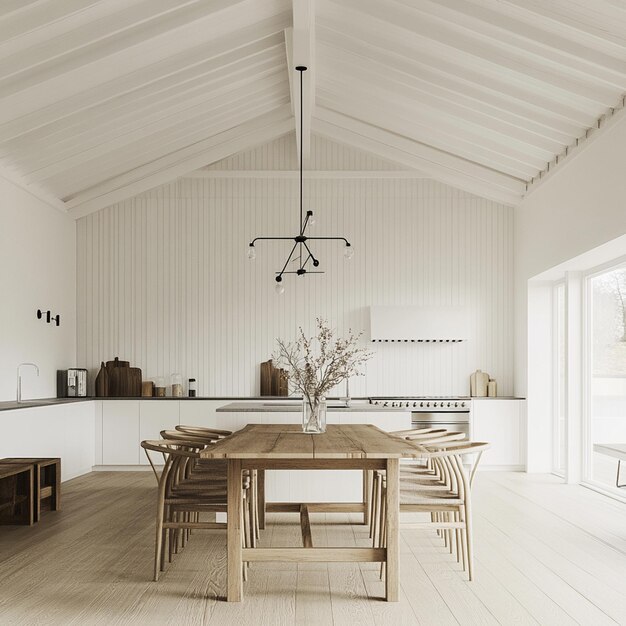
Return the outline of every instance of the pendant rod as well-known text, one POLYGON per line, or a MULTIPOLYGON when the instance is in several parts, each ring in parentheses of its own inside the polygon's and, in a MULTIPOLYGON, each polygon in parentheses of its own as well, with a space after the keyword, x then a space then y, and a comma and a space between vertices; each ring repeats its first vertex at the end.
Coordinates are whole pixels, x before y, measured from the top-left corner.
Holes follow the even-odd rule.
POLYGON ((300 74, 300 177, 300 234, 302 235, 304 231, 303 206, 303 142, 304 138, 303 131, 303 72, 307 70, 307 66, 297 66, 296 69, 300 74))

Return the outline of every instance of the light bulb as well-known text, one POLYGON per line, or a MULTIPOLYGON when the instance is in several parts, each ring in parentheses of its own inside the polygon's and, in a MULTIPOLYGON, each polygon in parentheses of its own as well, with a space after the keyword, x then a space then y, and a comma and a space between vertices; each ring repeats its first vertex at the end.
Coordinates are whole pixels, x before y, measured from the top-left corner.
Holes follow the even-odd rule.
POLYGON ((256 251, 254 245, 250 245, 248 249, 247 256, 248 260, 254 260, 256 257, 256 251))
POLYGON ((281 282, 277 282, 275 288, 276 293, 279 295, 280 295, 284 294, 285 290, 285 289, 282 283, 281 282))
POLYGON ((348 260, 352 259, 354 255, 354 251, 350 244, 346 244, 344 251, 344 255, 347 260, 348 260))

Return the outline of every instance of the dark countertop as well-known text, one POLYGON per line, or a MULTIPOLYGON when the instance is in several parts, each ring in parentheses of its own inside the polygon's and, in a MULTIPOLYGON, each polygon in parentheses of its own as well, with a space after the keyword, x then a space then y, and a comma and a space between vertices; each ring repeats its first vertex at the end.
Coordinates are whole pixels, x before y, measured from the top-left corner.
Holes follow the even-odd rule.
MULTIPOLYGON (((26 399, 19 403, 15 401, 0 401, 0 412, 4 411, 29 408, 49 406, 98 400, 119 400, 166 401, 220 401, 241 402, 245 401, 256 402, 268 402, 284 401, 299 402, 302 398, 295 396, 255 396, 235 397, 231 396, 215 397, 169 397, 116 397, 52 398, 26 399)), ((481 397, 470 399, 475 401, 490 400, 524 400, 524 397, 502 396, 494 398, 481 397)), ((354 402, 369 400, 367 397, 351 397, 354 402)), ((327 398, 331 402, 339 400, 339 398, 327 398)), ((360 409, 364 410, 376 410, 374 409, 360 409)), ((393 400, 392 396, 388 397, 393 400)))

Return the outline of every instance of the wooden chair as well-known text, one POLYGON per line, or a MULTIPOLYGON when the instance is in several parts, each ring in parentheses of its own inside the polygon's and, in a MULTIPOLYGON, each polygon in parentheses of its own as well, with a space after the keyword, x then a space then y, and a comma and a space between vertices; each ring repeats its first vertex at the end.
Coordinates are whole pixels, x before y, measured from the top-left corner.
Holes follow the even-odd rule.
MULTIPOLYGON (((439 443, 419 444, 417 455, 423 459, 432 461, 434 470, 439 478, 438 484, 434 486, 420 481, 410 480, 401 475, 400 480, 400 512, 418 512, 431 513, 431 522, 401 523, 401 528, 418 528, 431 527, 443 532, 445 545, 451 552, 456 549, 457 561, 462 561, 464 571, 468 572, 469 581, 473 580, 473 551, 471 489, 476 469, 482 453, 490 447, 488 443, 478 442, 447 441, 439 443), (463 457, 475 454, 475 460, 469 473, 466 468, 463 457)), ((384 507, 385 481, 382 475, 381 480, 380 530, 377 539, 377 547, 384 547, 386 540, 385 517, 384 507)))
MULTIPOLYGON (((465 439, 465 433, 434 428, 425 428, 391 432, 391 434, 411 441, 425 443, 437 441, 441 442, 456 441, 465 439)), ((369 536, 375 546, 379 519, 382 485, 384 477, 384 472, 376 472, 370 477, 371 487, 371 495, 369 499, 370 512, 369 517, 369 536)), ((420 463, 400 463, 400 475, 409 473, 414 474, 418 473, 426 480, 439 481, 439 475, 434 471, 430 460, 420 463)))
POLYGON ((22 524, 32 526, 35 520, 34 513, 34 464, 5 463, 0 465, 0 524, 22 524))
POLYGON ((34 469, 34 521, 38 522, 41 518, 42 503, 47 500, 51 511, 57 511, 61 509, 61 458, 8 458, 0 459, 0 464, 26 464, 33 465, 34 469))
MULTIPOLYGON (((165 545, 169 544, 169 562, 184 544, 181 540, 186 535, 180 532, 195 529, 227 529, 226 523, 200 520, 200 514, 206 512, 223 512, 227 514, 227 484, 225 471, 220 472, 220 463, 216 462, 216 470, 212 475, 205 467, 200 476, 194 469, 195 463, 199 458, 199 452, 206 444, 193 440, 176 440, 143 441, 141 445, 144 450, 156 452, 164 456, 165 464, 159 478, 157 503, 154 578, 156 582, 159 577, 159 573, 165 569, 165 545)), ((244 530, 244 547, 252 546, 252 535, 248 521, 251 517, 246 514, 250 509, 249 480, 244 478, 242 494, 242 526, 244 530)))

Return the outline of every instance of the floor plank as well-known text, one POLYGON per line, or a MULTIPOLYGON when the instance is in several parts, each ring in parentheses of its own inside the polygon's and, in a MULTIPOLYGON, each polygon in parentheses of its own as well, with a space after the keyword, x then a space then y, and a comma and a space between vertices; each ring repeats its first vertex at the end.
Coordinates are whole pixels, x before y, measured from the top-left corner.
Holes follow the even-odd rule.
MULTIPOLYGON (((348 624, 444 626, 458 624, 626 624, 626 603, 620 590, 626 577, 626 506, 582 487, 565 485, 553 476, 483 472, 477 477, 474 496, 475 512, 476 580, 471 584, 434 531, 404 529, 400 534, 400 602, 386 604, 377 564, 309 563, 304 564, 258 563, 251 565, 242 603, 223 602, 226 582, 225 532, 221 531, 195 531, 184 551, 175 557, 158 583, 152 583, 155 481, 148 472, 99 472, 64 483, 64 510, 46 513, 35 527, 0 527, 0 623, 4 626, 43 624, 50 625, 172 624, 183 625, 344 625, 348 624)), ((317 546, 369 546, 368 531, 356 514, 311 514, 313 544, 317 546)), ((298 514, 270 514, 259 544, 263 546, 297 546, 302 542, 298 514)))

